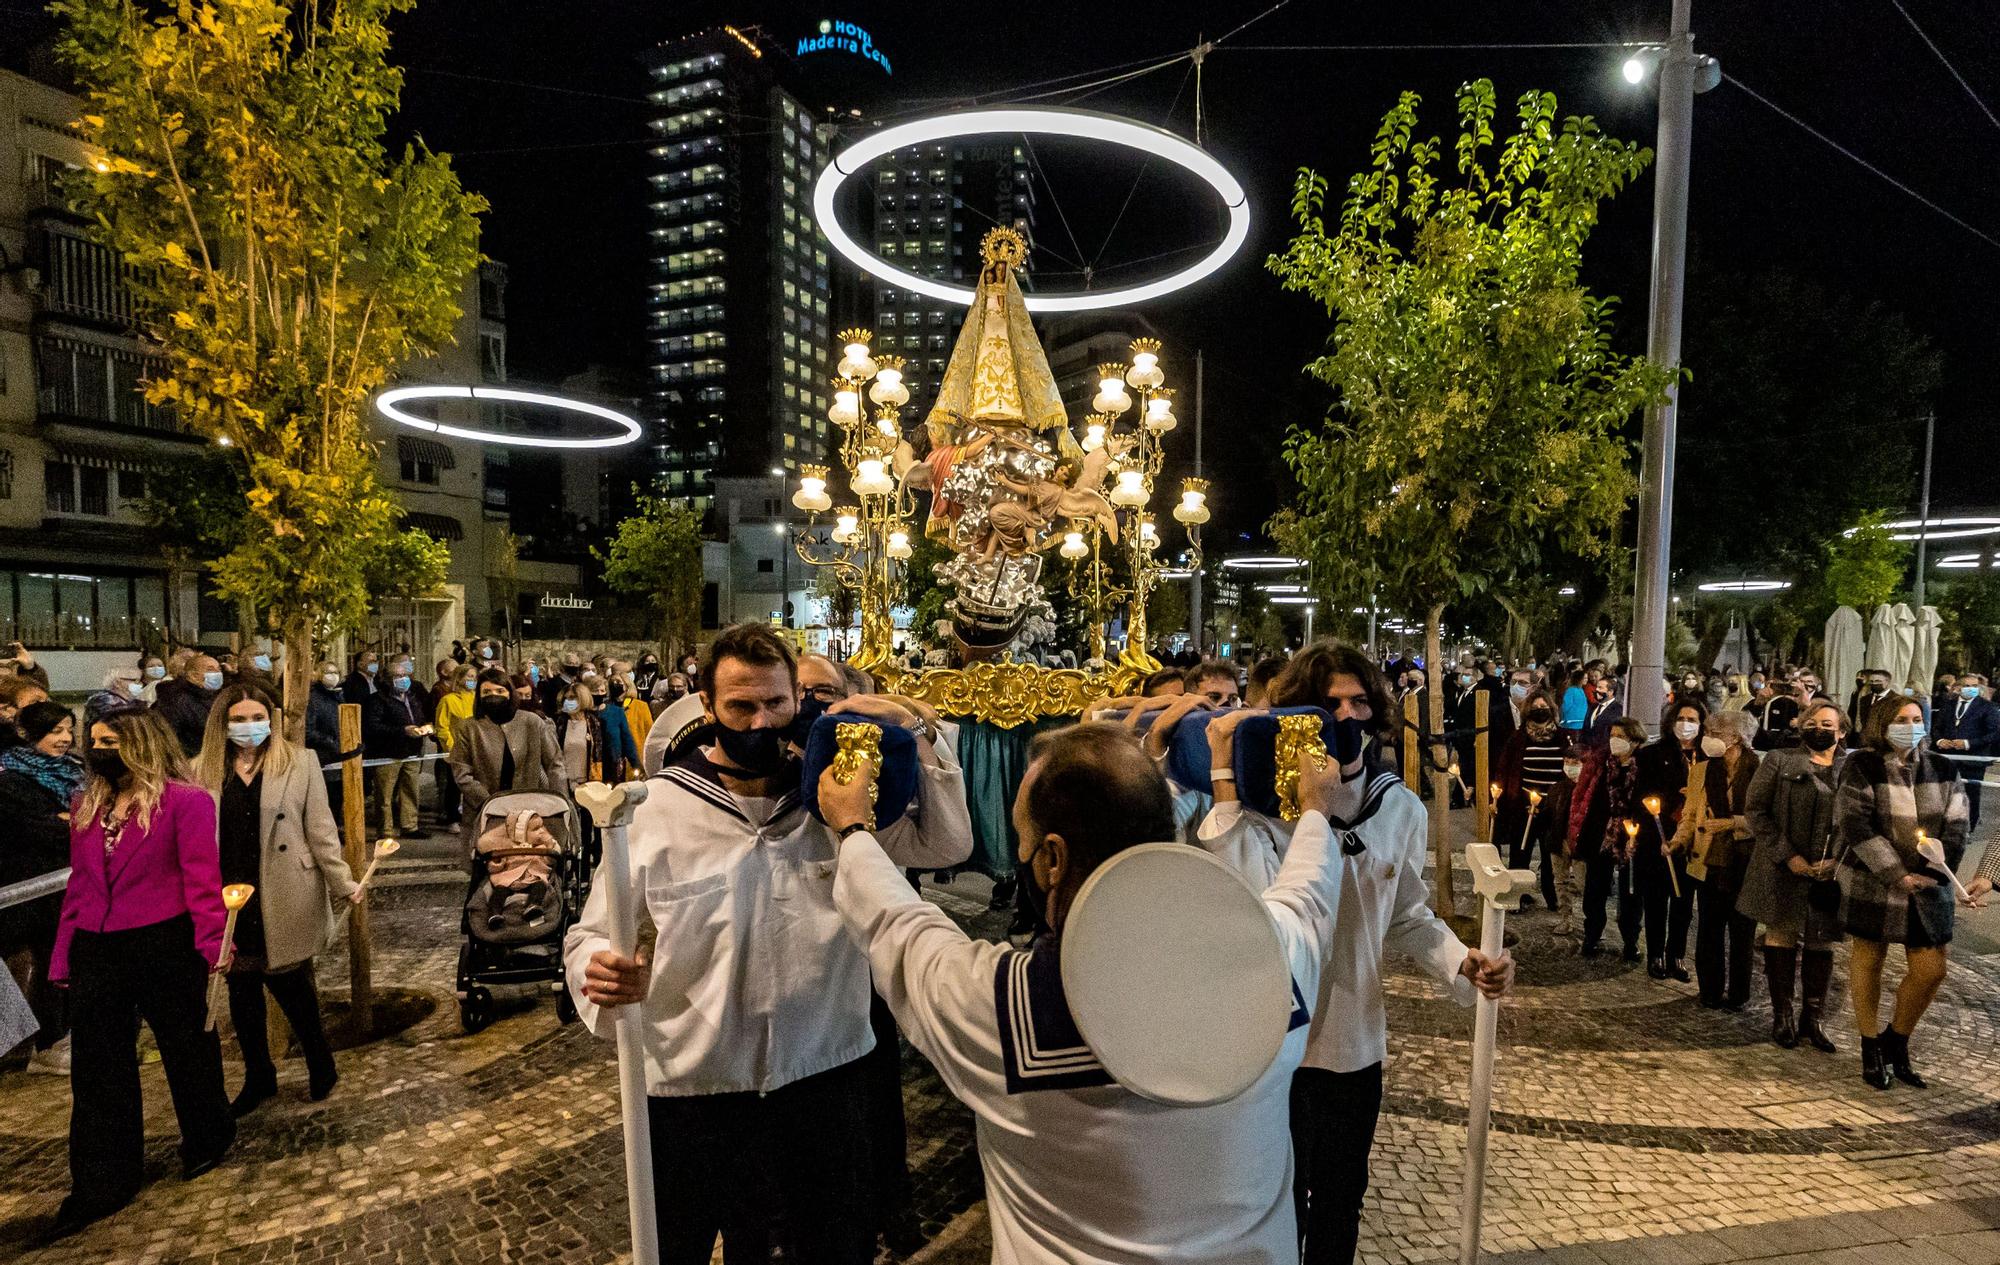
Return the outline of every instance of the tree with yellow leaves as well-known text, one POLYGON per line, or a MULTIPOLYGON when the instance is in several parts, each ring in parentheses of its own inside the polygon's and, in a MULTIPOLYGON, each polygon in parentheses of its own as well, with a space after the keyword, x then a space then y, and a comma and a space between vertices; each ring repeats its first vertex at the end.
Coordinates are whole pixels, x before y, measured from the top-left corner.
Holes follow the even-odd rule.
POLYGON ((399 542, 397 505, 378 481, 364 402, 402 362, 450 343, 464 277, 476 264, 480 197, 462 188, 447 159, 414 144, 392 155, 384 133, 401 95, 402 73, 388 63, 387 17, 413 0, 183 0, 163 7, 124 0, 56 0, 51 9, 67 23, 60 50, 82 87, 87 109, 77 126, 100 158, 69 191, 125 263, 141 319, 165 351, 166 369, 145 384, 149 400, 171 406, 192 429, 240 452, 247 475, 244 516, 208 569, 219 595, 269 612, 285 643, 286 733, 300 735, 318 639, 360 625, 368 609, 370 568, 399 542))

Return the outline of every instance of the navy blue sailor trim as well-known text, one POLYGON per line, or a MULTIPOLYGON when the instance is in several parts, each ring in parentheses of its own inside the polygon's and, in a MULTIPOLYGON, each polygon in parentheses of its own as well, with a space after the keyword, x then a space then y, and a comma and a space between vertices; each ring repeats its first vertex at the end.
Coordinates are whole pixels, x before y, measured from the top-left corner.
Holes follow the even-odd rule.
POLYGON ((995 972, 995 1002, 1007 1092, 1011 1095, 1034 1091, 1106 1087, 1116 1083, 1084 1042, 1071 1018, 1061 984, 1058 957, 1052 940, 1045 939, 1029 950, 1014 950, 1002 955, 995 972))

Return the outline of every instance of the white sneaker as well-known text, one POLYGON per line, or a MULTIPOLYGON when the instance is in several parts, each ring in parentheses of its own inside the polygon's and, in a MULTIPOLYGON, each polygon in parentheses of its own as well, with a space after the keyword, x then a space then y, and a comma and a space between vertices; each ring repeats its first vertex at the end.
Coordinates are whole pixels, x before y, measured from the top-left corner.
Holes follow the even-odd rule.
POLYGON ((63 1076, 67 1077, 71 1071, 71 1057, 70 1038, 66 1035, 54 1045, 31 1056, 27 1070, 31 1073, 63 1076))

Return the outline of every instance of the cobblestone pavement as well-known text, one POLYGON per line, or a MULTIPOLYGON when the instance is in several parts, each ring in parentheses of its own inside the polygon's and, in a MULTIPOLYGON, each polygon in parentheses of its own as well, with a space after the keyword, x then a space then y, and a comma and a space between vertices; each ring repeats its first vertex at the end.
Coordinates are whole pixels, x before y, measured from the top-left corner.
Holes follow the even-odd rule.
MULTIPOLYGON (((1931 1089, 1875 1092, 1858 1081, 1855 1030, 1837 981, 1834 1056, 1771 1046, 1762 986, 1744 1014, 1699 1010, 1691 985, 1654 982, 1615 955, 1585 961, 1544 910, 1516 917, 1521 988, 1502 1012, 1484 1250, 1522 1265, 1696 1265, 1751 1260, 2000 1263, 2000 910, 1962 918, 1951 974, 1916 1043, 1931 1089)), ((192 1184, 178 1180, 172 1115, 157 1064, 146 1068, 149 1184, 132 1208, 72 1239, 44 1247, 37 1242, 65 1188, 66 1085, 49 1077, 0 1076, 0 1259, 44 1265, 90 1262, 452 1262, 621 1260, 626 1237, 612 1047, 556 1020, 548 1001, 527 1004, 473 1037, 460 1033, 451 994, 458 890, 415 865, 378 894, 376 981, 429 995, 436 1008, 400 1035, 339 1055, 342 1083, 326 1103, 307 1103, 297 1059, 282 1066, 280 1096, 247 1121, 228 1163, 192 1184)), ((1419 976, 1392 977, 1391 1057, 1361 1246, 1364 1265, 1409 1265, 1454 1259, 1470 1018, 1419 976)), ((969 1265, 990 1252, 970 1120, 917 1057, 905 1058, 917 1206, 931 1240, 911 1261, 969 1265)), ((998 935, 1000 917, 983 912, 984 880, 967 877, 931 896, 978 933, 998 935)), ((319 964, 329 1002, 346 990, 346 962, 335 952, 319 964)))

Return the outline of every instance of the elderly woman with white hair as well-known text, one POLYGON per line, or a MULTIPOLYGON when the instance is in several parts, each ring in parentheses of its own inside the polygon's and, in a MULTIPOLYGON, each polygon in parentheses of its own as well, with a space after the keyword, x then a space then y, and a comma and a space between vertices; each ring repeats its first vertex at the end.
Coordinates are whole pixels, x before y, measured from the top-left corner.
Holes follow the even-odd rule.
POLYGON ((84 711, 85 727, 126 710, 145 707, 145 681, 141 668, 134 664, 114 668, 106 672, 102 680, 101 688, 86 699, 84 711))
POLYGON ((1756 921, 1735 909, 1755 847, 1745 805, 1760 761, 1752 746, 1758 723, 1749 713, 1737 710, 1710 711, 1704 721, 1699 756, 1690 765, 1682 816, 1673 843, 1688 854, 1687 874, 1697 880, 1696 974, 1702 1006, 1740 1011, 1749 997, 1756 921))

